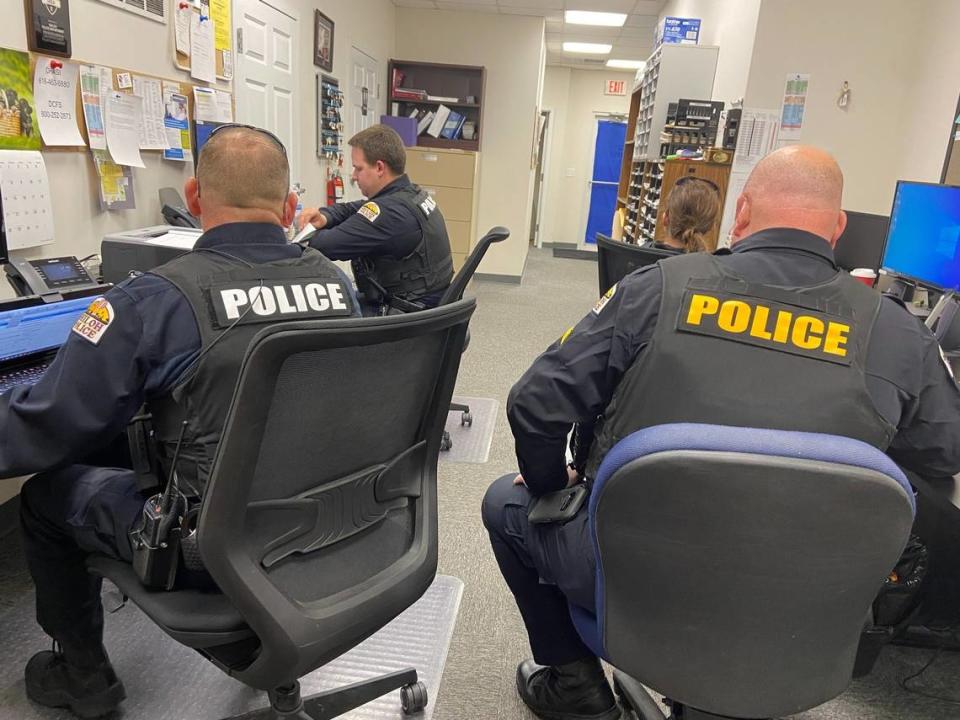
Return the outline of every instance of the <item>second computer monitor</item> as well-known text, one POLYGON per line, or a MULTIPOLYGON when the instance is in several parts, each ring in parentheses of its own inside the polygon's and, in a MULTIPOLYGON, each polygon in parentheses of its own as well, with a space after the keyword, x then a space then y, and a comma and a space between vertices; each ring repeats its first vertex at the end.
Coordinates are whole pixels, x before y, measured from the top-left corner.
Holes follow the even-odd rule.
POLYGON ((933 288, 960 290, 960 187, 934 184, 900 181, 897 186, 882 265, 888 272, 933 288))
POLYGON ((847 226, 837 242, 834 253, 837 265, 848 271, 858 268, 867 268, 877 271, 881 264, 885 246, 889 220, 888 216, 850 211, 846 211, 847 219, 847 226))

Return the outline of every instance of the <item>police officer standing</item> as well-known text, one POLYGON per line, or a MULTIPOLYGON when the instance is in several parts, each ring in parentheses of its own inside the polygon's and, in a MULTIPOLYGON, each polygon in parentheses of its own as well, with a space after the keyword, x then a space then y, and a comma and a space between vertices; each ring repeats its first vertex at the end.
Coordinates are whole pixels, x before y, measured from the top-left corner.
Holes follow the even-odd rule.
POLYGON ((153 415, 164 477, 169 473, 174 447, 184 427, 178 472, 181 489, 199 496, 208 476, 246 347, 256 332, 277 321, 358 315, 356 303, 348 278, 319 252, 288 243, 283 229, 293 222, 297 196, 289 191, 289 170, 284 147, 272 133, 244 126, 226 125, 215 130, 201 152, 195 176, 184 185, 189 210, 202 221, 204 232, 191 253, 110 289, 81 316, 47 372, 34 386, 18 386, 0 397, 0 478, 35 473, 21 491, 21 521, 26 557, 36 588, 37 621, 54 640, 54 649, 33 655, 25 669, 26 692, 33 701, 50 707, 68 707, 80 717, 95 717, 111 711, 126 695, 103 646, 103 612, 100 599, 101 580, 85 572, 85 557, 93 552, 130 562, 132 554, 128 533, 145 505, 132 470, 74 464, 116 437, 144 404, 153 415))
POLYGON ((510 392, 507 410, 522 475, 502 477, 491 486, 483 502, 483 516, 497 561, 521 611, 535 659, 517 667, 517 687, 523 702, 543 718, 611 720, 621 715, 597 659, 579 637, 568 614, 568 602, 594 610, 595 562, 585 506, 566 524, 531 525, 526 512, 534 498, 585 478, 589 485, 603 457, 618 440, 639 429, 663 423, 691 422, 829 433, 858 439, 887 452, 895 461, 922 475, 945 476, 960 472, 960 394, 932 334, 896 301, 882 296, 837 269, 831 249, 847 223, 841 208, 842 175, 833 157, 812 147, 793 146, 773 153, 756 166, 738 201, 732 250, 676 256, 630 274, 603 297, 593 310, 535 361, 510 392), (590 439, 574 449, 574 464, 566 466, 565 439, 573 423, 588 423, 603 416, 590 439))
POLYGON ((353 169, 352 178, 367 199, 319 208, 305 208, 300 217, 301 228, 310 223, 321 230, 310 237, 309 244, 333 260, 350 260, 358 289, 362 294, 366 313, 375 315, 391 296, 433 308, 454 276, 450 245, 443 217, 433 198, 405 175, 406 155, 402 140, 392 128, 384 125, 374 125, 354 135, 349 141, 353 169))

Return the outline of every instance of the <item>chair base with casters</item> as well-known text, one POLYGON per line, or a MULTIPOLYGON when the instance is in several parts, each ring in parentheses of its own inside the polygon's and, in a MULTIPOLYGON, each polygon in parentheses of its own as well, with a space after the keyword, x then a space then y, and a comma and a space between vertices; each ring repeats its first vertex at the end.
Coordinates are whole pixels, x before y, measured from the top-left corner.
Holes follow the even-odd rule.
POLYGON ((633 713, 638 720, 738 720, 729 716, 719 715, 695 709, 667 700, 662 703, 672 712, 669 716, 664 713, 660 705, 646 690, 640 682, 618 670, 614 670, 614 692, 624 710, 633 713))
MULTIPOLYGON (((257 644, 256 638, 223 594, 194 590, 155 591, 144 587, 129 564, 102 557, 88 559, 88 570, 112 582, 165 632, 177 641, 198 651, 229 675, 244 665, 235 659, 246 657, 249 649, 257 644), (211 623, 211 617, 216 617, 216 623, 211 623), (196 613, 188 612, 195 607, 196 613)), ((379 676, 302 698, 299 680, 266 692, 271 706, 223 720, 331 720, 395 690, 400 690, 401 710, 409 716, 426 708, 429 699, 426 685, 418 680, 416 668, 407 669, 379 676)))

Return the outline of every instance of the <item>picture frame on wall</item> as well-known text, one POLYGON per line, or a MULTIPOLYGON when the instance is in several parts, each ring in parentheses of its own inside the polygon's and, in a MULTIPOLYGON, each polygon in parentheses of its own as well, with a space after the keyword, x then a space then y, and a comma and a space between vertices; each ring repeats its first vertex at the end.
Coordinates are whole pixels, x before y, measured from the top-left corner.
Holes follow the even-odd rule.
POLYGON ((332 72, 333 64, 334 22, 319 10, 315 10, 314 61, 315 65, 328 72, 332 72))

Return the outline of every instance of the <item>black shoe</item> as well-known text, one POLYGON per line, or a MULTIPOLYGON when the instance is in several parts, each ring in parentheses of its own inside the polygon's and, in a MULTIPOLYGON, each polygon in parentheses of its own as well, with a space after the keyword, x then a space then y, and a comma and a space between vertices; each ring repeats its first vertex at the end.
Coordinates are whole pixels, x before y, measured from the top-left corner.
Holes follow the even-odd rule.
POLYGON ((66 707, 81 718, 96 718, 113 711, 125 697, 125 690, 104 653, 102 661, 88 667, 81 667, 70 663, 55 643, 53 651, 38 652, 28 661, 25 671, 26 695, 34 702, 44 706, 57 708, 66 707))
POLYGON ((541 666, 530 660, 522 662, 517 668, 517 689, 522 700, 537 716, 546 720, 617 720, 622 714, 597 658, 588 658, 559 666, 541 666))

